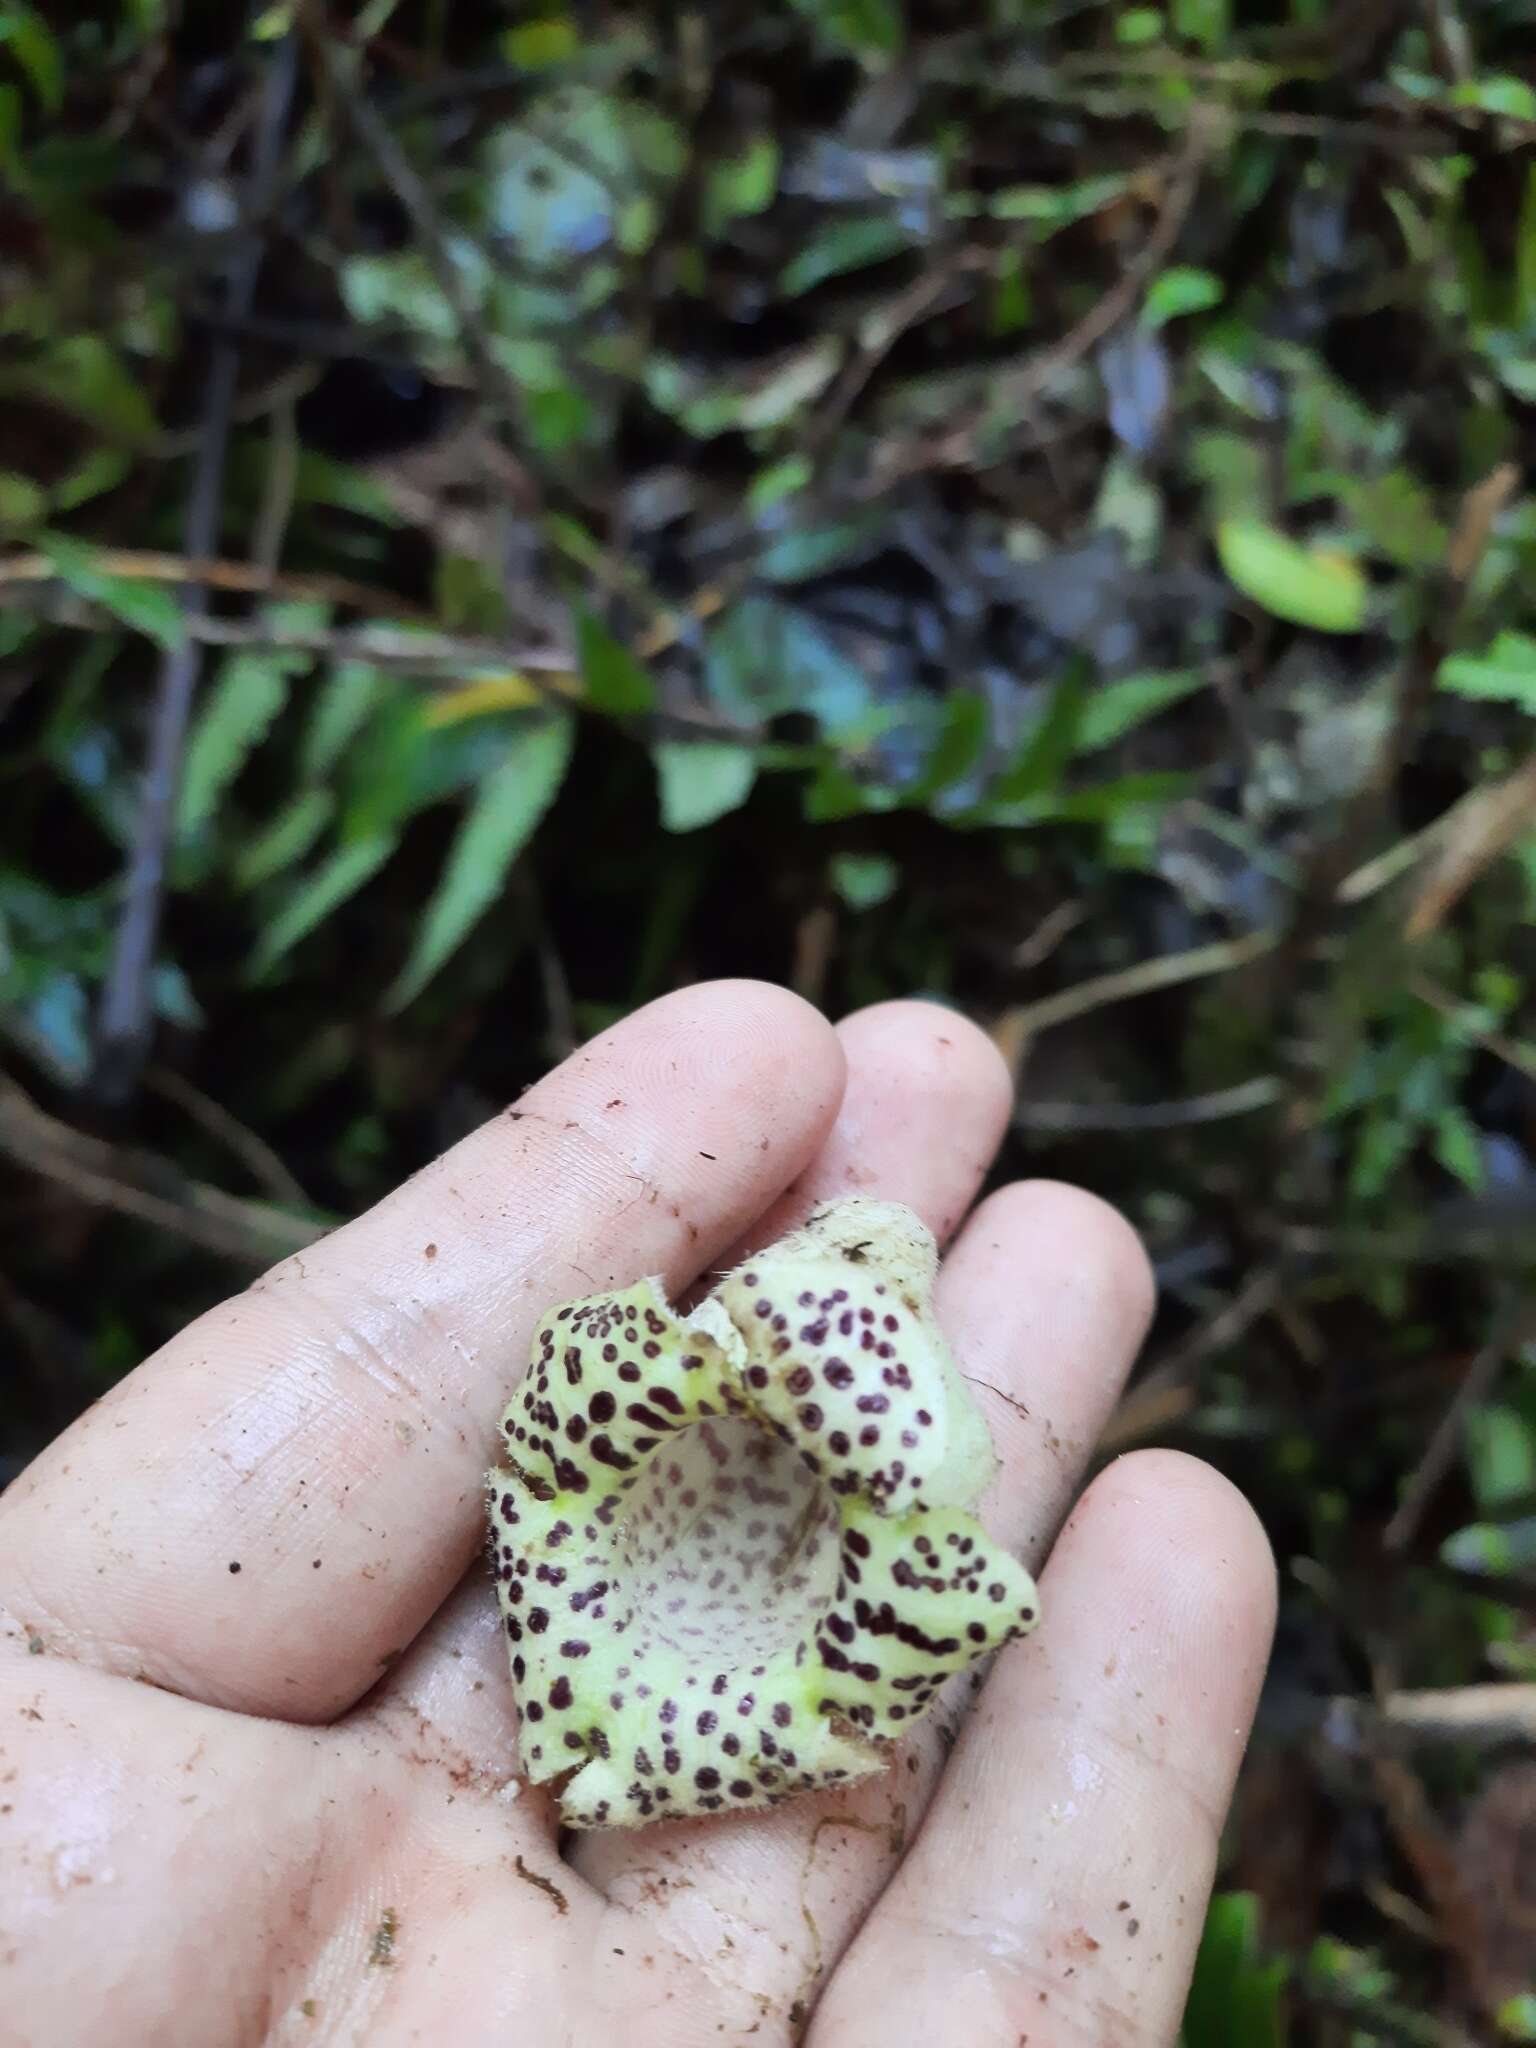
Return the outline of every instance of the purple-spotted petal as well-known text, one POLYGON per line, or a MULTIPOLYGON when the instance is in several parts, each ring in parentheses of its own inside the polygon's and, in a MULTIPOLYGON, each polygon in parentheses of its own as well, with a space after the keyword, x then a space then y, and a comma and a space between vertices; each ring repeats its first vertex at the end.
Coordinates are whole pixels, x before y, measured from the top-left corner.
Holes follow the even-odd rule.
POLYGON ((531 1371, 503 1421, 506 1465, 490 1476, 493 1559, 521 1714, 523 1765, 534 1782, 559 1781, 562 1818, 573 1827, 636 1826, 654 1818, 761 1807, 882 1768, 886 1742, 908 1731, 946 1678, 1034 1624, 1038 1604, 1031 1579, 966 1513, 992 1476, 993 1448, 932 1313, 935 1244, 911 1211, 859 1198, 835 1205, 728 1277, 692 1316, 678 1316, 655 1280, 555 1309, 536 1334, 531 1371))

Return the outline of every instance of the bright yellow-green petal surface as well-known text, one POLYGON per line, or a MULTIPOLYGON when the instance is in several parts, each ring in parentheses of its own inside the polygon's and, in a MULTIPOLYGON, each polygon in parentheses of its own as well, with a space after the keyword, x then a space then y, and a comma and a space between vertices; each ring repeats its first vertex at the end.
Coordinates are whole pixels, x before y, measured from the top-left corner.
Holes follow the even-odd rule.
POLYGON ((563 1820, 576 1827, 635 1826, 660 1817, 757 1808, 878 1770, 948 1677, 1032 1626, 1039 1608, 1032 1580, 966 1513, 992 1476, 993 1448, 932 1313, 935 1244, 911 1211, 859 1198, 835 1205, 728 1277, 696 1312, 678 1316, 655 1280, 555 1309, 537 1332, 529 1375, 503 1421, 505 1464, 490 1476, 493 1559, 520 1711, 523 1767, 534 1782, 557 1781, 563 1820))

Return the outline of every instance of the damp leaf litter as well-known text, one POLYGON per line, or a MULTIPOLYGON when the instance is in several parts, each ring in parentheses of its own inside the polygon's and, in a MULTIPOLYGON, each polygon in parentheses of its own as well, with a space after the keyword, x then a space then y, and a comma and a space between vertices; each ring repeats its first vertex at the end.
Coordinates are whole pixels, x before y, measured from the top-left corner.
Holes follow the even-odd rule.
POLYGON ((990 1540, 973 1512, 997 1466, 989 1433, 944 1340, 932 1304, 938 1252, 929 1230, 908 1208, 856 1197, 830 1206, 723 1278, 698 1308, 680 1314, 655 1278, 554 1308, 536 1331, 529 1372, 502 1421, 502 1464, 490 1475, 492 1557, 520 1719, 521 1762, 529 1781, 553 1786, 565 1825, 580 1829, 640 1826, 657 1819, 763 1809, 880 1771, 950 1678, 1034 1626, 1040 1606, 1030 1575, 990 1540))

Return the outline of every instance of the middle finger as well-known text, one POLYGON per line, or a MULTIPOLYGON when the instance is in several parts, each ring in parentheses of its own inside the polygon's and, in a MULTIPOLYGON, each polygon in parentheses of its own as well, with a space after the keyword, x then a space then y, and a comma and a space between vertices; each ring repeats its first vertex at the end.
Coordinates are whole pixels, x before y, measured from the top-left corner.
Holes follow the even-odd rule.
MULTIPOLYGON (((1144 1333, 1153 1293, 1145 1254, 1128 1226, 1101 1202, 1076 1190, 1039 1183, 1009 1188, 986 1203, 963 1232, 938 1282, 938 1311, 994 1435, 1001 1467, 981 1513, 990 1531, 1031 1563, 1039 1562, 1071 1499, 1144 1333)), ((792 1802, 771 1813, 673 1824, 634 1835, 583 1837, 574 1860, 586 1876, 618 1901, 648 1902, 680 1945, 708 1954, 730 1939, 733 1966, 786 2016, 812 2002, 816 1985, 846 1947, 893 1872, 938 1780, 947 1744, 938 1718, 900 1749, 890 1771, 850 1789, 792 1802)), ((883 1184, 876 1191, 910 1198, 923 1164, 916 1158, 907 1166, 907 1186, 883 1184)), ((850 1048, 855 1093, 860 1064, 850 1048)))

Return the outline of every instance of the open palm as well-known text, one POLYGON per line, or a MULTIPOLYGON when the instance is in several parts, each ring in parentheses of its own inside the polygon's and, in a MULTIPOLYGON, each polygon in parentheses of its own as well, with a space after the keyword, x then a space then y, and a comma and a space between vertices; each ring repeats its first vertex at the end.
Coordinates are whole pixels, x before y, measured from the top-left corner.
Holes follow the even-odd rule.
POLYGON ((194 1324, 86 1416, 0 1499, 0 2042, 7 2048, 368 2042, 582 2048, 807 2041, 815 2048, 1047 2048, 1172 2040, 1273 1620, 1272 1570, 1264 1538, 1239 1496, 1197 1462, 1156 1452, 1123 1459, 1072 1499, 1144 1331, 1153 1291, 1143 1253, 1127 1226, 1092 1197, 1047 1183, 1012 1186, 968 1212, 1009 1113, 1006 1077, 985 1038, 945 1010, 897 1003, 830 1027, 780 990, 731 983, 660 1001, 595 1043, 385 1203, 194 1324), (1042 1576, 1045 1621, 898 1751, 886 1775, 772 1812, 561 1840, 547 1798, 520 1785, 504 1641, 478 1552, 494 1428, 550 1303, 659 1272, 671 1290, 848 1191, 908 1201, 949 1245, 938 1308, 1003 1459, 982 1518, 1042 1576))

